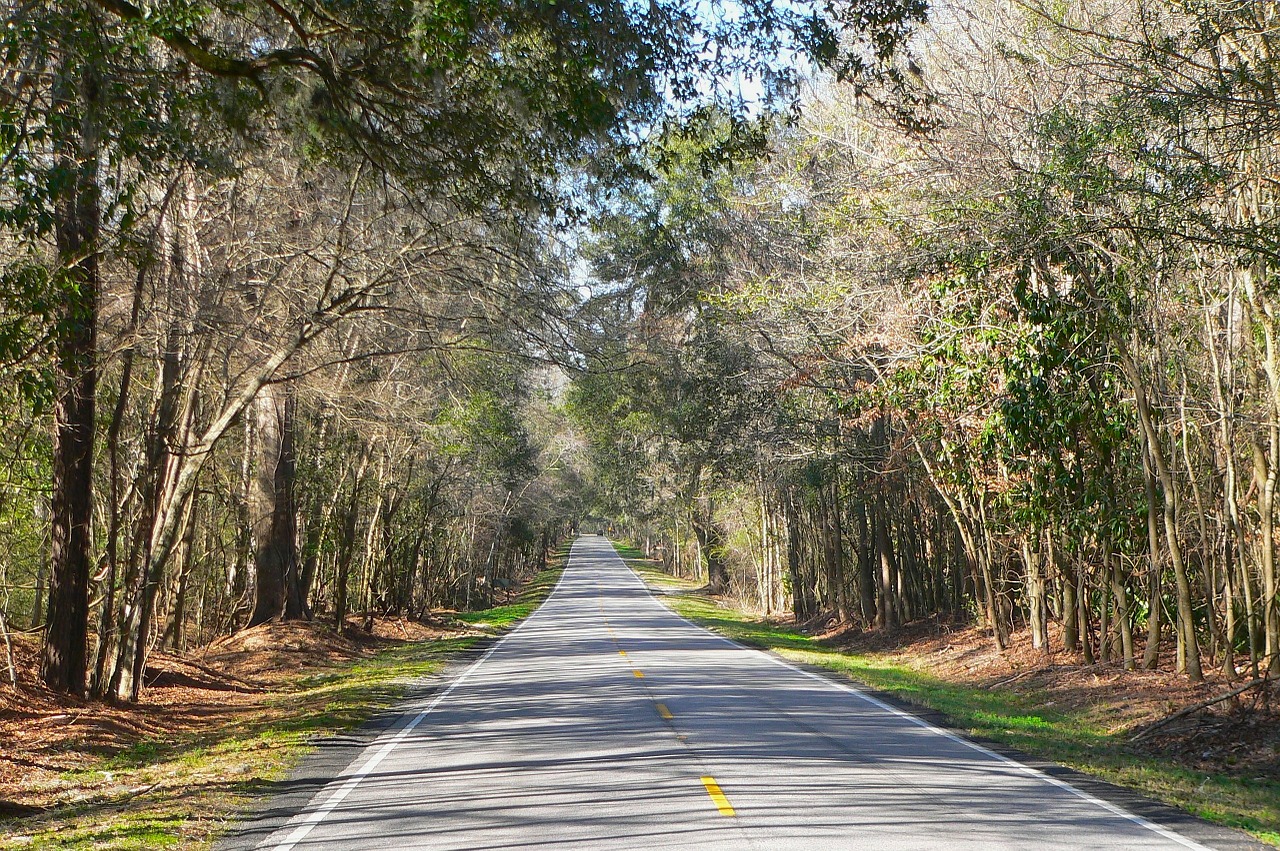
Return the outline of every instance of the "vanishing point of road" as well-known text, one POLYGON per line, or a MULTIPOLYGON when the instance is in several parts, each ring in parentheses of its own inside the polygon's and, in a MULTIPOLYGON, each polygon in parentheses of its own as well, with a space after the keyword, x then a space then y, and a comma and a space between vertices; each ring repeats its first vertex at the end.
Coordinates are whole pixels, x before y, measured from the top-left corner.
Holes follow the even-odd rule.
POLYGON ((677 616, 657 601, 602 536, 578 538, 561 581, 539 610, 436 693, 406 707, 402 715, 286 821, 259 818, 244 825, 227 846, 284 851, 546 849, 749 849, 819 851, 826 849, 1155 849, 1251 847, 1239 834, 1210 827, 1162 824, 928 723, 852 687, 725 640, 677 616))

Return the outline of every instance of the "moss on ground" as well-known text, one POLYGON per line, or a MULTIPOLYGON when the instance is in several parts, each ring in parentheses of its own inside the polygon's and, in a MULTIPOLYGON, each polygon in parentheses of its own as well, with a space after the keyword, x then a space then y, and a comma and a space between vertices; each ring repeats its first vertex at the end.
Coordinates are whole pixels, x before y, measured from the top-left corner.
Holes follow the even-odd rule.
POLYGON ((1271 780, 1191 771, 1173 763, 1126 749, 1125 733, 1108 730, 1087 709, 1063 710, 1047 705, 1039 694, 942 680, 921 666, 906 665, 883 654, 851 652, 825 646, 810 636, 788 626, 763 621, 749 613, 726 607, 695 590, 695 583, 677 579, 655 568, 634 549, 618 546, 619 554, 652 586, 668 592, 660 598, 678 614, 743 644, 772 651, 789 660, 832 671, 909 703, 943 713, 951 726, 976 738, 997 742, 1100 778, 1180 808, 1212 822, 1247 831, 1260 840, 1280 848, 1280 783, 1271 780))

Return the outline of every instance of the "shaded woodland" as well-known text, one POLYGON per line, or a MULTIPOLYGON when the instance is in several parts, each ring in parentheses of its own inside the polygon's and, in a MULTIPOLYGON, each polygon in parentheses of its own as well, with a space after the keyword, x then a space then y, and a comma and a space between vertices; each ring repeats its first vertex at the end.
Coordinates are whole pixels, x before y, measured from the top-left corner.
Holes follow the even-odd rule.
POLYGON ((655 558, 771 612, 886 629, 924 618, 979 623, 999 649, 1024 628, 1037 648, 1059 647, 1087 662, 1181 671, 1194 682, 1216 667, 1229 677, 1256 678, 1280 670, 1275 501, 1280 448, 1280 277, 1276 251, 1278 123, 1275 3, 1045 3, 974 2, 938 9, 895 54, 895 74, 873 86, 814 78, 797 119, 768 129, 768 157, 707 159, 732 130, 717 117, 665 137, 651 164, 659 179, 600 216, 590 249, 597 290, 591 304, 595 346, 570 393, 577 424, 587 433, 595 502, 655 558))
POLYGON ((134 3, 122 0, 6 4, 0 40, 0 657, 15 681, 9 635, 22 630, 43 636, 40 680, 52 691, 132 702, 141 695, 149 653, 160 645, 182 650, 266 620, 319 619, 341 630, 384 612, 419 617, 433 608, 481 606, 537 567, 582 512, 575 436, 560 410, 581 298, 573 251, 588 213, 651 178, 640 156, 650 137, 712 109, 744 128, 794 105, 801 75, 820 67, 844 80, 881 78, 886 51, 923 9, 828 4, 690 9, 679 3, 295 2, 134 3))
POLYGON ((136 700, 152 647, 185 648, 269 619, 322 619, 344 629, 352 616, 478 605, 535 568, 583 515, 608 515, 672 567, 773 611, 882 629, 933 616, 980 622, 999 648, 1019 629, 1091 661, 1258 678, 1280 668, 1275 506, 1280 450, 1280 309, 1274 172, 1279 135, 1273 3, 981 2, 960 8, 858 3, 687 9, 681 4, 146 4, 100 1, 7 6, 0 97, 0 469, 0 636, 31 630, 45 636, 41 678, 54 691, 136 700))

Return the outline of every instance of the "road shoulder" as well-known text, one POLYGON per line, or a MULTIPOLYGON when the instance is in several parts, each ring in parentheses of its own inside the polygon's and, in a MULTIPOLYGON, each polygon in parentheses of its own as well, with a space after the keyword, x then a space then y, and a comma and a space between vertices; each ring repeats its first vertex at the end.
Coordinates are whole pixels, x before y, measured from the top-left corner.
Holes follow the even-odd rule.
MULTIPOLYGON (((816 645, 811 637, 789 628, 759 620, 711 600, 692 583, 665 576, 624 548, 618 552, 660 602, 688 621, 748 649, 763 652, 779 662, 825 680, 840 688, 851 688, 926 723, 1036 771, 1208 847, 1238 851, 1270 847, 1256 837, 1232 826, 1216 823, 1143 793, 1147 790, 1129 788, 989 736, 984 735, 923 700, 907 681, 899 692, 881 688, 840 665, 841 653, 816 645), (910 694, 918 699, 909 701, 903 694, 910 694)), ((1227 812, 1227 819, 1239 815, 1227 812)))

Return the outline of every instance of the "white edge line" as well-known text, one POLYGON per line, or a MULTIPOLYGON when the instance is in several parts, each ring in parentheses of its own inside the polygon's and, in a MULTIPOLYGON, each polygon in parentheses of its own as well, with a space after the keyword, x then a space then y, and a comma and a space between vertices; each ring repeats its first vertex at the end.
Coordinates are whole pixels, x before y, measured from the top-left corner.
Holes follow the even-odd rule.
MULTIPOLYGON (((295 828, 280 843, 269 846, 272 851, 291 851, 345 799, 438 705, 463 683, 509 639, 535 618, 561 587, 572 557, 572 549, 569 560, 552 590, 535 611, 502 637, 407 723, 392 735, 385 733, 378 739, 391 735, 375 753, 319 806, 293 817, 289 823, 297 822, 295 828)), ((362 749, 362 754, 378 745, 377 740, 362 749)), ((321 793, 317 793, 307 804, 314 802, 321 793)), ((288 823, 277 831, 288 829, 288 823)))
POLYGON ((642 585, 652 600, 675 617, 725 643, 761 657, 772 663, 853 695, 870 704, 956 743, 963 745, 992 759, 1015 768, 1048 784, 1064 790, 1100 808, 1194 851, 1214 851, 1208 847, 1078 788, 1071 784, 935 725, 927 720, 884 702, 857 687, 802 668, 774 654, 742 644, 700 625, 660 602, 647 584, 625 562, 615 550, 614 554, 642 585))

